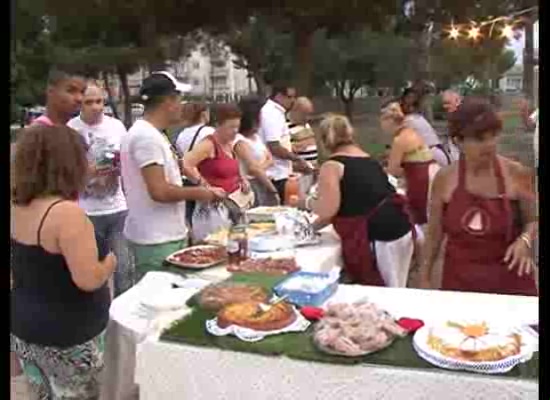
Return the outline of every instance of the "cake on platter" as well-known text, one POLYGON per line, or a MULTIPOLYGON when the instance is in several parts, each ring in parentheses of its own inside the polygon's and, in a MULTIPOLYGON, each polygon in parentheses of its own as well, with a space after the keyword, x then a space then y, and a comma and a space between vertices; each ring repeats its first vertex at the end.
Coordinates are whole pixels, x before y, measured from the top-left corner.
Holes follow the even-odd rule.
POLYGON ((258 331, 274 331, 283 329, 294 323, 297 317, 296 312, 292 306, 284 301, 273 305, 263 312, 260 308, 261 302, 255 301, 246 302, 231 304, 223 308, 218 314, 217 319, 217 323, 220 328, 226 328, 233 325, 258 331))
POLYGON ((260 286, 241 283, 236 283, 222 282, 222 283, 210 285, 201 291, 198 298, 199 305, 204 309, 217 312, 224 307, 230 304, 250 301, 267 302, 269 295, 267 290, 260 286))
POLYGON ((502 360, 520 354, 522 344, 521 335, 511 330, 496 327, 492 327, 485 322, 481 322, 459 323, 450 321, 445 324, 430 328, 427 338, 427 346, 441 355, 460 361, 481 362, 493 362, 502 360))

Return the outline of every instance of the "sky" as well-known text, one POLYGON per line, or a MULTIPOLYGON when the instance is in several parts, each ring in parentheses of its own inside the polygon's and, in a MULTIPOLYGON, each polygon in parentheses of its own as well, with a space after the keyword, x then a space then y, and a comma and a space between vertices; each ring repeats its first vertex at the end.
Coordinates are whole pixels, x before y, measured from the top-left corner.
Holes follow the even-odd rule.
MULTIPOLYGON (((518 64, 522 63, 523 55, 524 37, 523 34, 519 40, 512 39, 508 46, 510 48, 516 53, 517 62, 518 64)), ((537 48, 539 47, 539 23, 537 22, 534 26, 534 47, 537 48)))

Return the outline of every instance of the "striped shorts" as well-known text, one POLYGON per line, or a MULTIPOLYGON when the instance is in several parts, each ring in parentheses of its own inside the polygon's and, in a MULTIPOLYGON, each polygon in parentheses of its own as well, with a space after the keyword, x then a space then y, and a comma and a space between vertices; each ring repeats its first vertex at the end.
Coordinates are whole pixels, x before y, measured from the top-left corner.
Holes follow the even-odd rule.
POLYGON ((15 352, 19 359, 23 372, 27 379, 32 393, 39 400, 87 400, 98 399, 100 390, 99 375, 103 368, 104 340, 104 334, 100 334, 91 340, 82 344, 66 348, 51 347, 28 343, 11 334, 11 351, 15 352))

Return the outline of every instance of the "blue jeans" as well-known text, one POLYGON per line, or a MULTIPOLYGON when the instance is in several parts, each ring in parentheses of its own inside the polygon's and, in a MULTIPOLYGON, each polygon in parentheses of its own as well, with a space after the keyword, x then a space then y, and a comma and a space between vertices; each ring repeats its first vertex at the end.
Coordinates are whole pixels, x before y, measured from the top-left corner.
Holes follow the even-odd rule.
POLYGON ((89 216, 97 233, 101 235, 108 241, 109 247, 113 252, 117 259, 117 264, 114 275, 114 285, 115 297, 123 293, 134 285, 135 275, 135 267, 133 257, 128 247, 128 244, 123 234, 125 219, 127 215, 127 211, 118 212, 118 213, 96 216, 89 216))

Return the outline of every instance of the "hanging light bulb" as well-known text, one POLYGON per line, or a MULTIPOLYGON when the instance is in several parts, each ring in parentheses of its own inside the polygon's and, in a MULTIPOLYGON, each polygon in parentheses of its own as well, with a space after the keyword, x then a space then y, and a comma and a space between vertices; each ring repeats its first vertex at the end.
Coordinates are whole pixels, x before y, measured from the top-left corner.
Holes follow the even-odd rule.
POLYGON ((450 31, 449 32, 449 37, 454 40, 458 39, 460 35, 460 33, 459 29, 455 26, 453 25, 450 31))
POLYGON ((468 35, 468 37, 473 40, 475 40, 479 38, 480 36, 480 29, 477 27, 473 27, 469 30, 468 35))
POLYGON ((512 26, 510 25, 506 25, 502 28, 501 33, 502 38, 512 39, 514 35, 514 31, 512 26))

